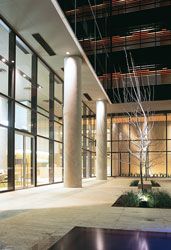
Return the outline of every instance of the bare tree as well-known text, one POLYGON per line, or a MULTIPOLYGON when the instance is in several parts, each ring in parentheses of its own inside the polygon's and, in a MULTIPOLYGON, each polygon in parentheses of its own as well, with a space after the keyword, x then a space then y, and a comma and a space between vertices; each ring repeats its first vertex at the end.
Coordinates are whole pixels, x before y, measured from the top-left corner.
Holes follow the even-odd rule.
POLYGON ((124 103, 123 107, 123 111, 129 118, 129 124, 133 127, 136 132, 135 140, 130 142, 137 148, 136 153, 130 148, 128 149, 131 155, 133 155, 137 158, 139 162, 140 178, 142 191, 144 190, 143 179, 143 168, 145 169, 145 173, 146 179, 151 165, 148 160, 148 154, 149 146, 151 145, 150 134, 153 127, 154 123, 150 117, 155 113, 151 111, 149 106, 145 111, 143 104, 145 102, 149 102, 153 100, 154 90, 150 84, 148 73, 146 76, 146 82, 142 81, 141 77, 143 72, 135 67, 132 56, 125 51, 128 73, 121 77, 120 82, 116 80, 116 85, 113 89, 113 95, 116 101, 120 103, 124 103), (129 112, 125 107, 125 102, 130 104, 131 108, 129 112))

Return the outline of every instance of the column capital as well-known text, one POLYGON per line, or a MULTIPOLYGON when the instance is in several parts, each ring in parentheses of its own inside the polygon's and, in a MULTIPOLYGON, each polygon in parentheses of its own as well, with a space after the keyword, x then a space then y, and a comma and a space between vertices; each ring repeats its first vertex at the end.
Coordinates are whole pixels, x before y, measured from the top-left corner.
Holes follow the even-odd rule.
POLYGON ((106 103, 109 102, 105 99, 99 99, 95 101, 98 102, 102 102, 106 103))
POLYGON ((64 62, 69 59, 71 59, 80 61, 80 59, 82 63, 82 57, 78 55, 66 55, 64 59, 64 62))

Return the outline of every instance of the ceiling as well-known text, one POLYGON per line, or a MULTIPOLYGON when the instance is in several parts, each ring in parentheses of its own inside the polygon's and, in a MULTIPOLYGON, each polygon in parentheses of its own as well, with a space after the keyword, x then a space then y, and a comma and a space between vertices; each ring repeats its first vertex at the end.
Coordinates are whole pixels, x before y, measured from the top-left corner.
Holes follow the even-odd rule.
MULTIPOLYGON (((6 0, 4 1, 0 0, 0 13, 6 20, 14 29, 36 52, 63 80, 63 75, 64 59, 66 56, 66 52, 70 52, 70 55, 77 55, 83 58, 82 74, 82 93, 88 93, 93 101, 100 99, 108 100, 110 102, 108 97, 95 73, 84 52, 77 40, 57 2, 54 0, 12 0, 6 0), (51 48, 52 48, 56 55, 50 57, 47 53, 39 43, 31 35, 35 33, 39 33, 51 48)), ((83 100, 86 101, 85 97, 83 95, 83 100)))
MULTIPOLYGON (((134 112, 137 106, 137 104, 135 103, 121 103, 109 104, 108 102, 107 107, 107 113, 110 114, 125 114, 129 112, 129 113, 134 112)), ((165 111, 169 112, 170 111, 171 113, 171 100, 164 100, 160 101, 157 101, 143 102, 142 105, 144 108, 144 110, 152 111, 153 112, 165 112, 165 111)), ((89 105, 93 112, 97 111, 96 110, 96 106, 93 102, 89 105)))

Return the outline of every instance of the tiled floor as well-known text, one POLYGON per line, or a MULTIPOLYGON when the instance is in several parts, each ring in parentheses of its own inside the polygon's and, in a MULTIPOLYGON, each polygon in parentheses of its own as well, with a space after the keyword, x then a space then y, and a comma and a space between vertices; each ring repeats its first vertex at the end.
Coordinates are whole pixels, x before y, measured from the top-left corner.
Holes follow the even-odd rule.
MULTIPOLYGON (((106 181, 84 180, 82 189, 69 189, 63 188, 63 184, 59 184, 7 193, 0 194, 0 249, 10 249, 23 250, 27 249, 42 250, 46 249, 68 231, 75 226, 82 226, 106 228, 127 229, 154 230, 159 231, 167 231, 171 232, 171 210, 163 209, 125 208, 110 207, 119 195, 131 188, 129 187, 130 179, 120 178, 111 178, 106 181)), ((171 194, 171 180, 161 180, 161 189, 167 189, 171 194)))

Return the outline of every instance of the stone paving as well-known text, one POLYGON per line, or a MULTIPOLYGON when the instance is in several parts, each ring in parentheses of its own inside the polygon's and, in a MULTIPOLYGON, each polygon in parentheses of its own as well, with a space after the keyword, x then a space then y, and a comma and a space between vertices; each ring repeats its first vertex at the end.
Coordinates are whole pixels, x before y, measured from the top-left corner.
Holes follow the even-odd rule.
MULTIPOLYGON (((75 226, 82 226, 106 228, 127 229, 132 229, 164 231, 171 232, 171 209, 127 208, 110 207, 123 192, 136 188, 129 188, 130 179, 126 178, 109 178, 108 181, 96 181, 95 179, 83 180, 83 188, 75 189, 71 189, 63 188, 63 184, 58 184, 0 194, 0 249, 9 250, 23 250, 27 249, 38 250, 45 250, 75 226)), ((159 180, 161 187, 171 193, 171 180, 159 180)))

